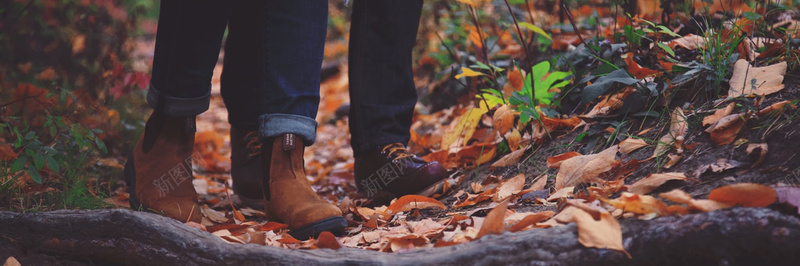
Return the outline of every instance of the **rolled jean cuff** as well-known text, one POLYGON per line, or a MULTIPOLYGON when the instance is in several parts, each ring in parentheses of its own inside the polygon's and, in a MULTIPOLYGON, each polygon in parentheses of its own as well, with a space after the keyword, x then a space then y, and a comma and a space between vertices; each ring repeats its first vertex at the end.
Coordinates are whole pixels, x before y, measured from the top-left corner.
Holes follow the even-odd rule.
POLYGON ((147 101, 150 106, 155 109, 159 104, 159 100, 163 106, 165 114, 169 116, 196 116, 209 109, 211 92, 210 88, 208 88, 208 92, 203 96, 192 98, 179 98, 166 95, 159 91, 151 84, 148 90, 147 97, 147 101))
POLYGON ((303 139, 306 146, 312 145, 315 141, 316 135, 317 123, 315 120, 305 116, 290 114, 264 114, 259 117, 260 122, 259 135, 262 139, 271 138, 290 133, 298 135, 303 139))

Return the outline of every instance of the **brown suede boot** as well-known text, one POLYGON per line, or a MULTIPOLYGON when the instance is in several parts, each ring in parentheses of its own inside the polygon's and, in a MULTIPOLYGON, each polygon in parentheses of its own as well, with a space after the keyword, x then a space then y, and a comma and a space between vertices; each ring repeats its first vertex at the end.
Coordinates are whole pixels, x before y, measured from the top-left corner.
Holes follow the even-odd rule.
POLYGON ((286 134, 274 139, 264 142, 262 153, 263 161, 263 173, 269 174, 263 179, 263 183, 266 211, 272 219, 279 220, 287 224, 291 230, 290 234, 301 241, 317 236, 324 231, 329 231, 335 234, 341 234, 347 223, 339 208, 320 198, 312 189, 305 175, 303 154, 305 150, 300 138, 293 134, 286 134))
POLYGON ((145 210, 153 212, 184 222, 189 221, 200 222, 201 218, 200 209, 197 202, 197 194, 193 187, 192 160, 195 131, 195 117, 168 117, 157 111, 148 120, 146 127, 124 169, 124 177, 129 186, 131 208, 137 210, 145 210))

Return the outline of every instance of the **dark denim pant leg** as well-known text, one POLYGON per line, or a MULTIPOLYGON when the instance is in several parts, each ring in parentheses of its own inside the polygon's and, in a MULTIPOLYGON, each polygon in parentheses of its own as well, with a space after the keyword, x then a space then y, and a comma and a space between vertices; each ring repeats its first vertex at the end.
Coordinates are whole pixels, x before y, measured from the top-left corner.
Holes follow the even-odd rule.
POLYGON ((171 116, 189 116, 198 115, 209 108, 210 86, 213 70, 217 60, 223 35, 227 24, 229 5, 227 1, 215 0, 162 0, 158 24, 151 82, 147 97, 149 105, 158 110, 160 105, 165 114, 171 116))
POLYGON ((328 2, 323 0, 306 1, 301 4, 294 1, 257 1, 249 0, 236 3, 232 14, 226 47, 225 62, 221 87, 223 97, 229 112, 231 125, 242 130, 258 130, 261 138, 268 138, 287 133, 298 134, 308 146, 315 141, 317 124, 315 120, 319 103, 320 74, 327 26, 328 2))
POLYGON ((414 107, 417 101, 417 95, 412 74, 412 50, 415 43, 423 0, 354 0, 350 34, 349 60, 350 97, 351 101, 350 118, 351 143, 355 157, 384 145, 396 142, 407 144, 410 138, 409 130, 411 125, 414 107))

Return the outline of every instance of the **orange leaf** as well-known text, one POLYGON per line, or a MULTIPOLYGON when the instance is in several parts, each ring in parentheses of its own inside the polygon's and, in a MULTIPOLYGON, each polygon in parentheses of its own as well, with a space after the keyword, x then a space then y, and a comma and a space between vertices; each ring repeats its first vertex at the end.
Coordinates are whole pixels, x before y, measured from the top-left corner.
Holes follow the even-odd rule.
POLYGON ((526 150, 527 149, 520 149, 506 155, 499 159, 490 166, 491 170, 492 169, 499 167, 511 166, 519 162, 519 161, 526 150))
POLYGON ((775 103, 763 109, 759 110, 758 115, 759 116, 764 116, 768 115, 772 113, 781 114, 785 108, 786 104, 788 104, 792 109, 796 108, 795 106, 790 104, 790 101, 786 100, 787 101, 783 101, 775 103))
POLYGON ((338 249, 342 247, 342 246, 338 241, 333 234, 327 231, 323 231, 319 236, 317 240, 316 241, 315 245, 317 248, 338 249))
POLYGON ((259 230, 262 231, 272 231, 281 230, 289 227, 288 226, 287 224, 286 224, 274 222, 267 222, 261 226, 259 230))
POLYGON ((577 156, 563 161, 556 176, 555 184, 555 188, 559 189, 570 186, 574 186, 581 183, 586 182, 598 177, 602 174, 611 170, 618 165, 620 161, 615 158, 619 147, 613 146, 601 152, 596 154, 577 156))
POLYGON ((500 201, 521 191, 525 183, 525 174, 519 174, 509 179, 504 181, 499 187, 497 192, 494 197, 494 201, 500 201))
POLYGON ((513 128, 514 124, 515 115, 515 111, 511 110, 508 105, 502 105, 495 110, 493 117, 493 127, 502 135, 504 134, 513 128))
POLYGON ((750 183, 739 183, 718 188, 711 191, 708 197, 709 199, 731 205, 736 205, 748 207, 765 207, 775 202, 776 198, 776 193, 774 189, 763 185, 750 183))
POLYGON ((475 239, 479 239, 484 236, 488 234, 501 234, 505 230, 504 219, 507 209, 508 201, 505 201, 497 206, 491 210, 484 220, 480 230, 477 235, 475 239))
POLYGON ((407 195, 401 197, 393 203, 386 209, 386 213, 391 214, 395 214, 400 212, 409 211, 413 209, 422 209, 431 208, 446 209, 445 205, 435 199, 423 196, 417 195, 407 195))
POLYGON ((747 120, 744 114, 733 114, 724 117, 705 130, 705 131, 709 133, 712 141, 718 145, 723 145, 728 144, 734 141, 738 135, 742 128, 746 124, 747 120))
POLYGON ((646 194, 651 192, 659 187, 668 181, 673 180, 685 180, 688 178, 682 173, 660 173, 656 174, 652 174, 646 177, 635 182, 630 186, 628 190, 632 193, 639 194, 646 194))
POLYGON ((624 211, 640 214, 649 214, 654 213, 659 215, 663 215, 667 214, 667 205, 659 200, 651 196, 634 194, 626 192, 623 192, 620 198, 611 200, 601 200, 615 207, 624 211))
POLYGON ((507 74, 507 78, 509 83, 514 89, 518 91, 522 89, 524 85, 523 74, 515 65, 513 68, 509 70, 507 74))
POLYGON ((547 167, 550 168, 556 168, 560 167, 561 163, 566 160, 572 158, 572 157, 581 156, 582 154, 572 151, 573 152, 569 152, 553 156, 547 159, 547 167))
POLYGON ((599 220, 595 220, 592 215, 581 209, 575 208, 572 215, 572 219, 577 224, 579 241, 584 247, 604 248, 621 251, 630 256, 624 248, 622 241, 622 235, 621 228, 618 221, 608 212, 602 212, 599 220))
POLYGON ((633 60, 633 53, 628 53, 623 56, 625 62, 626 62, 629 72, 634 75, 637 79, 643 79, 643 78, 657 75, 659 72, 655 70, 643 67, 633 60))
POLYGON ((537 213, 525 216, 524 218, 510 228, 509 231, 513 232, 517 232, 522 230, 530 226, 548 219, 554 216, 555 213, 552 211, 543 211, 537 213))

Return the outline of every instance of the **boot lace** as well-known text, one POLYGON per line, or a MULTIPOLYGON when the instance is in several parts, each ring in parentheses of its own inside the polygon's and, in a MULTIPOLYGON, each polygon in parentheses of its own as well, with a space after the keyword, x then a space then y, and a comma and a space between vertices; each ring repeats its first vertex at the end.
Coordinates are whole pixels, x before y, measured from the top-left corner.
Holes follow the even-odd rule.
POLYGON ((387 145, 382 148, 381 153, 386 155, 394 160, 398 160, 406 158, 412 158, 416 156, 406 149, 403 144, 397 143, 393 143, 388 145, 387 145))
POLYGON ((246 146, 247 156, 249 158, 253 158, 261 154, 262 142, 259 140, 258 135, 256 131, 251 131, 253 132, 249 132, 245 135, 245 139, 247 142, 246 146))

